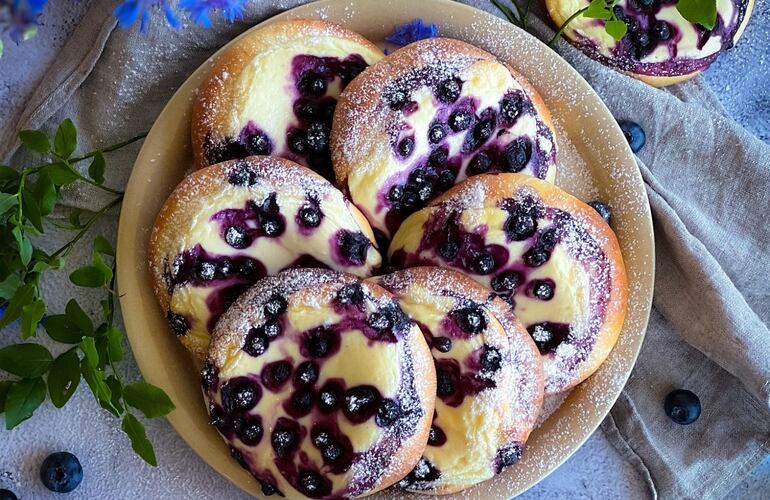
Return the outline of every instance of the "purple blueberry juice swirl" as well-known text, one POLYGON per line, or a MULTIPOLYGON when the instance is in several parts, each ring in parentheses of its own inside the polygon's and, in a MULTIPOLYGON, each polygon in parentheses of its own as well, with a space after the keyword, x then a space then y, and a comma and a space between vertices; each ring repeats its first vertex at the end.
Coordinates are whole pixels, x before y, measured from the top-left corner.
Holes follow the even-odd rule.
POLYGON ((374 486, 405 439, 414 435, 423 413, 409 356, 398 355, 404 365, 399 371, 401 379, 393 397, 382 393, 382 389, 370 384, 352 385, 331 373, 324 373, 328 361, 342 352, 344 336, 363 334, 369 343, 382 342, 394 346, 411 332, 412 322, 394 301, 377 301, 357 282, 339 288, 330 305, 341 318, 336 322, 300 331, 293 330, 287 316, 287 299, 277 292, 259 308, 264 309, 264 324, 254 325, 246 336, 242 349, 246 355, 259 358, 274 349, 283 349, 271 344, 279 342, 298 342, 299 357, 288 356, 265 364, 257 374, 221 380, 215 367, 207 365, 201 373, 202 384, 211 404, 209 409, 212 425, 233 444, 235 439, 248 446, 262 446, 259 451, 246 453, 236 449, 235 457, 262 485, 264 494, 281 493, 273 476, 257 464, 254 453, 271 453, 271 461, 289 484, 308 498, 351 497, 365 493, 374 486), (350 437, 341 429, 340 419, 352 425, 374 425, 384 433, 371 450, 355 452, 350 437), (269 393, 280 397, 278 416, 273 424, 269 423, 271 408, 261 409, 269 414, 260 414, 258 404, 263 394, 269 393), (347 473, 355 466, 356 476, 350 485, 335 491, 333 476, 347 473), (317 449, 320 462, 305 451, 308 447, 317 449), (269 328, 272 322, 281 327, 269 328))
MULTIPOLYGON (((749 0, 731 0, 736 13, 732 19, 726 19, 723 12, 718 12, 714 28, 709 30, 699 25, 687 23, 679 14, 671 13, 677 0, 628 0, 614 7, 615 16, 627 25, 627 31, 623 38, 613 46, 610 57, 604 53, 594 40, 582 34, 578 28, 572 35, 574 44, 590 56, 609 66, 639 74, 653 76, 678 76, 706 69, 718 57, 719 53, 732 47, 737 32, 744 21, 749 4, 749 0), (718 52, 698 58, 680 56, 680 45, 691 28, 696 32, 696 48, 701 51, 710 40, 719 38, 720 46, 718 52), (664 47, 669 56, 666 60, 658 62, 644 62, 645 58, 660 47, 664 47), (672 14, 680 19, 676 24, 670 21, 672 14)), ((592 21, 597 24, 604 21, 592 21)))
POLYGON ((387 181, 377 194, 377 211, 385 210, 385 225, 392 235, 408 215, 425 206, 428 202, 453 186, 456 182, 473 175, 490 172, 519 172, 527 168, 536 178, 545 179, 555 160, 555 147, 544 150, 542 144, 554 144, 553 133, 538 114, 530 98, 522 90, 510 89, 502 96, 496 105, 481 109, 479 100, 472 96, 460 96, 464 83, 459 77, 444 77, 426 67, 393 82, 383 92, 385 102, 394 112, 396 122, 389 127, 390 141, 394 160, 408 165, 387 181), (418 109, 418 103, 411 100, 411 93, 426 86, 433 90, 436 112, 427 130, 415 130, 407 123, 408 117, 418 109), (520 118, 529 115, 534 116, 537 125, 535 138, 525 135, 511 138, 509 132, 517 123, 520 118), (449 140, 457 136, 463 137, 460 150, 450 154, 449 140), (414 153, 416 142, 428 143, 429 152, 418 156, 414 153))
POLYGON ((365 60, 358 54, 351 54, 344 58, 315 56, 302 54, 294 57, 291 63, 290 84, 293 95, 291 116, 287 116, 287 123, 282 138, 272 137, 259 126, 260 117, 254 117, 243 126, 237 137, 218 138, 209 136, 204 147, 206 159, 211 164, 252 155, 276 155, 290 159, 309 167, 329 180, 334 181, 329 144, 329 137, 332 119, 337 101, 336 89, 330 93, 329 88, 339 81, 339 88, 344 89, 351 80, 367 67, 365 60), (276 149, 276 144, 286 144, 283 149, 276 149))

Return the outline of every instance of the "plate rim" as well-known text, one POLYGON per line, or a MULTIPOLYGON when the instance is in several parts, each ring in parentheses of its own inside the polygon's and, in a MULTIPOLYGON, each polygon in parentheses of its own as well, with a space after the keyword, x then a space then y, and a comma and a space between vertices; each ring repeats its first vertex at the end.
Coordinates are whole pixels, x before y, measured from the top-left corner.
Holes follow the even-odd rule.
MULTIPOLYGON (((294 18, 320 18, 319 12, 331 4, 349 4, 365 10, 365 3, 377 3, 381 0, 317 0, 278 13, 252 26, 219 48, 190 73, 165 104, 153 123, 137 155, 127 182, 119 219, 116 249, 117 283, 121 313, 128 299, 123 283, 131 282, 130 277, 137 273, 135 255, 125 260, 122 249, 131 247, 131 241, 141 227, 134 210, 125 210, 128 201, 136 197, 141 198, 141 186, 136 167, 147 153, 145 147, 151 137, 160 133, 160 119, 178 99, 185 98, 186 88, 214 60, 239 39, 251 32, 272 23, 294 18)), ((652 307, 655 275, 655 237, 651 210, 646 190, 642 189, 644 211, 639 217, 649 230, 650 246, 647 259, 651 265, 647 271, 648 293, 641 304, 642 320, 637 324, 638 338, 629 359, 629 365, 616 392, 610 394, 611 401, 600 411, 601 417, 591 424, 579 439, 570 444, 569 450, 558 459, 548 464, 549 470, 514 495, 519 495, 542 481, 569 459, 593 434, 609 413, 623 390, 637 362, 646 334, 652 307)), ((197 455, 213 469, 249 495, 256 496, 256 490, 246 487, 241 481, 207 458, 204 448, 190 435, 180 429, 187 418, 184 414, 174 411, 165 417, 174 430, 197 455)), ((144 380, 159 386, 163 383, 155 374, 145 375, 151 372, 148 361, 137 355, 140 338, 131 334, 135 321, 130 315, 123 315, 125 331, 135 360, 144 380)), ((498 23, 504 20, 484 10, 452 0, 421 0, 421 3, 431 3, 458 11, 466 11, 472 16, 481 15, 486 21, 498 23)), ((591 95, 604 113, 613 116, 602 99, 579 72, 556 52, 558 69, 572 73, 591 95)), ((546 50, 551 50, 534 35, 510 23, 503 23, 503 27, 523 36, 533 39, 546 50)), ((613 130, 610 134, 623 134, 614 117, 609 125, 613 130)), ((638 167, 634 175, 634 184, 645 184, 638 167)), ((625 156, 635 157, 624 139, 625 156)), ((332 21, 344 25, 342 21, 332 21)))

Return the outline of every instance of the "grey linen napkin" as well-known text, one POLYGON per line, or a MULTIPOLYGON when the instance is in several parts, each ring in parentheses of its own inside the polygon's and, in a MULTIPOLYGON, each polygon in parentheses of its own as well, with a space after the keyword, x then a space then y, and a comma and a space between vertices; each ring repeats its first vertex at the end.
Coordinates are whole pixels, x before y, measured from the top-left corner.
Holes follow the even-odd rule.
MULTIPOLYGON (((557 50, 590 82, 617 118, 638 121, 647 132, 647 143, 638 156, 653 212, 657 246, 657 273, 654 307, 643 349, 629 382, 601 429, 643 476, 654 498, 722 498, 770 452, 770 279, 770 225, 765 221, 770 208, 770 148, 727 117, 717 100, 699 78, 664 91, 654 89, 593 62, 562 41, 557 50), (674 424, 663 414, 662 399, 672 389, 683 387, 698 393, 704 409, 699 421, 687 427, 674 424)), ((114 2, 95 2, 12 126, 5 127, 0 134, 0 159, 7 159, 17 149, 16 131, 27 128, 51 127, 63 117, 72 117, 82 132, 82 150, 115 142, 148 129, 178 86, 219 47, 260 20, 303 1, 250 2, 244 19, 232 25, 217 23, 209 31, 192 26, 177 32, 156 21, 145 36, 133 30, 117 30, 110 14, 114 2)), ((113 159, 110 180, 117 188, 127 181, 137 148, 128 148, 113 159)), ((105 201, 99 194, 81 187, 65 193, 68 205, 93 209, 105 201)), ((530 22, 532 31, 543 40, 554 34, 541 9, 530 22)), ((486 0, 464 2, 494 12, 486 0)))

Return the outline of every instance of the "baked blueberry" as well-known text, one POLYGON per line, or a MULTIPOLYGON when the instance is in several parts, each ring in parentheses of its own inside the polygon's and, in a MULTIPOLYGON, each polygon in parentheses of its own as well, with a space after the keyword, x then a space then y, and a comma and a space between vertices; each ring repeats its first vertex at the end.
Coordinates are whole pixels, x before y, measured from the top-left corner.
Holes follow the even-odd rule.
POLYGON ((415 144, 414 138, 410 136, 403 139, 398 143, 398 151, 401 157, 408 157, 413 152, 415 144))
POLYGON ((588 203, 588 205, 592 207, 605 221, 608 225, 611 223, 612 215, 612 211, 609 205, 603 202, 595 200, 588 203))
POLYGON ((441 336, 443 337, 437 337, 433 339, 432 343, 433 347, 439 351, 439 352, 446 353, 450 351, 452 347, 452 341, 450 338, 441 336))
POLYGON ((404 195, 404 188, 400 185, 393 185, 390 189, 388 193, 388 198, 390 201, 395 203, 400 201, 404 195))
POLYGON ((551 228, 546 230, 539 236, 538 241, 538 245, 549 251, 553 249, 558 241, 558 236, 555 228, 551 228))
POLYGON ((290 415, 296 418, 299 418, 308 414, 312 409, 315 396, 314 391, 308 387, 301 387, 292 394, 290 400, 290 404, 287 410, 290 415))
POLYGON ((285 312, 288 304, 285 298, 280 295, 275 294, 265 303, 263 310, 266 317, 275 317, 285 312))
POLYGON ((322 220, 323 216, 318 207, 311 205, 301 207, 298 213, 297 220, 300 225, 309 228, 314 228, 319 226, 322 220))
POLYGON ((303 96, 310 97, 319 97, 325 94, 327 86, 325 79, 317 73, 310 71, 303 76, 298 83, 298 89, 303 96))
POLYGON ((402 416, 403 412, 401 406, 395 401, 391 399, 385 399, 381 402, 375 418, 375 423, 381 427, 388 427, 392 425, 402 416))
POLYGON ((671 36, 671 32, 670 27, 668 23, 664 21, 658 21, 653 25, 652 32, 655 38, 660 41, 664 41, 668 40, 671 36))
POLYGON ((222 387, 221 392, 222 405, 227 413, 240 412, 244 412, 250 410, 257 404, 261 397, 261 388, 250 379, 246 377, 239 377, 228 380, 222 387))
POLYGON ((256 155, 269 155, 272 151, 272 144, 270 140, 267 135, 261 132, 255 134, 250 136, 247 141, 252 153, 256 155))
POLYGON ((538 267, 543 265, 550 257, 550 252, 541 246, 535 246, 531 248, 524 254, 523 259, 525 264, 530 267, 538 267))
POLYGON ((295 383, 299 385, 313 385, 318 380, 319 372, 317 364, 313 361, 305 361, 298 366, 295 375, 295 383))
POLYGON ((353 232, 346 230, 341 230, 338 235, 337 242, 342 255, 354 265, 363 265, 366 261, 366 255, 371 243, 367 237, 361 232, 353 232))
POLYGON ((359 305, 363 303, 365 297, 363 289, 359 283, 355 283, 342 287, 338 292, 336 298, 339 303, 344 305, 347 304, 352 304, 359 305))
POLYGON ((494 259, 490 254, 482 253, 473 258, 470 266, 471 270, 478 274, 484 275, 492 272, 495 267, 495 263, 494 259))
POLYGON ((554 290, 552 282, 549 280, 534 280, 532 283, 532 295, 536 298, 540 300, 547 301, 552 299, 554 295, 554 290))
POLYGON ((640 125, 632 121, 622 120, 618 122, 618 123, 625 137, 628 142, 632 152, 637 153, 644 145, 646 141, 646 134, 640 125))
POLYGON ((444 103, 454 103, 459 97, 461 92, 462 82, 456 78, 449 78, 439 83, 436 93, 438 100, 444 103))
POLYGON ((282 221, 279 216, 271 214, 263 214, 260 221, 260 225, 263 233, 269 237, 275 237, 279 236, 283 233, 284 229, 284 225, 282 221))
MULTIPOLYGON (((282 457, 288 455, 294 447, 295 448, 298 444, 298 435, 291 427, 283 426, 281 428, 277 427, 273 430, 271 437, 271 442, 272 446, 278 455, 282 457)), ((289 420, 283 418, 280 420, 289 420)))
POLYGON ((288 140, 289 149, 295 153, 300 155, 304 155, 308 151, 307 138, 305 132, 296 130, 289 133, 288 140))
POLYGON ((436 365, 437 387, 437 395, 440 397, 447 397, 451 395, 455 392, 455 386, 451 372, 446 368, 436 365))
POLYGON ((456 241, 449 239, 447 239, 439 246, 438 251, 439 255, 446 260, 450 261, 454 259, 457 255, 459 251, 459 247, 456 241))
POLYGON ((505 292, 510 291, 515 292, 522 280, 521 276, 519 273, 512 271, 506 271, 497 275, 492 279, 491 284, 492 289, 497 292, 505 292))
POLYGON ((429 143, 436 144, 442 141, 446 135, 446 131, 444 125, 441 123, 434 123, 430 128, 428 134, 429 143))
POLYGON ((330 350, 330 333, 322 327, 318 327, 310 332, 306 342, 306 348, 309 355, 315 358, 321 358, 326 356, 330 350))
POLYGON ((313 152, 318 153, 322 152, 328 149, 329 143, 329 131, 327 125, 321 122, 316 122, 309 126, 306 133, 306 140, 308 149, 313 152))
POLYGON ((701 404, 698 396, 689 390, 682 389, 678 389, 669 393, 664 400, 664 409, 667 415, 676 423, 682 425, 688 425, 696 421, 699 417, 701 413, 701 404))
POLYGON ((366 420, 377 413, 380 402, 380 395, 375 387, 368 385, 360 385, 347 390, 345 394, 345 399, 344 412, 346 416, 351 422, 360 423, 366 420))
POLYGON ((516 94, 505 98, 500 103, 500 116, 505 123, 509 125, 513 123, 518 117, 522 109, 522 98, 520 94, 516 94))
POLYGON ((469 174, 474 175, 484 173, 490 170, 492 166, 492 161, 488 154, 482 152, 478 152, 471 160, 468 166, 468 170, 469 174))
POLYGON ((256 183, 256 173, 244 162, 238 162, 230 171, 228 177, 228 183, 238 186, 252 185, 256 183))
POLYGON ((183 336, 187 334, 190 329, 190 325, 185 317, 171 311, 167 311, 167 320, 170 326, 174 332, 177 336, 183 336))
POLYGON ((217 372, 215 367, 210 363, 206 363, 200 372, 201 378, 202 387, 205 389, 209 389, 214 385, 217 380, 217 372))
POLYGON ((532 152, 532 144, 528 139, 521 137, 511 142, 505 149, 505 158, 507 170, 514 173, 522 170, 530 160, 532 152))
POLYGON ((318 393, 318 406, 323 412, 328 413, 332 411, 338 407, 343 399, 343 395, 341 387, 338 384, 326 383, 318 393))
POLYGON ((198 262, 196 275, 202 281, 210 281, 216 278, 216 264, 208 261, 203 260, 198 262))
POLYGON ((473 306, 472 306, 454 310, 451 314, 455 321, 462 330, 470 334, 478 334, 486 328, 487 324, 484 312, 480 307, 473 306))
POLYGON ((498 349, 491 346, 485 345, 483 348, 480 358, 480 363, 483 369, 494 372, 500 369, 502 360, 502 357, 498 349))
POLYGON ((318 103, 305 98, 301 98, 294 102, 294 112, 297 117, 307 120, 313 120, 319 117, 320 113, 320 107, 318 103))
POLYGON ((282 329, 281 325, 278 319, 272 319, 267 321, 262 328, 265 336, 270 340, 274 339, 281 333, 282 329))
POLYGON ((471 116, 469 112, 463 111, 456 111, 450 115, 448 122, 450 127, 453 131, 458 132, 466 129, 470 126, 471 122, 471 116))
MULTIPOLYGON (((437 169, 443 168, 448 158, 448 148, 444 145, 433 150, 429 156, 428 161, 428 165, 437 169)), ((432 179, 425 179, 429 181, 432 179)), ((434 174, 430 176, 433 177, 434 174)))
POLYGON ((318 472, 310 470, 306 470, 299 473, 297 488, 303 494, 311 498, 318 498, 324 495, 325 490, 329 490, 331 486, 326 484, 328 480, 324 479, 318 472))
POLYGON ((442 446, 447 440, 447 436, 441 428, 434 424, 430 427, 428 438, 428 445, 433 446, 442 446))
POLYGON ((238 431, 238 437, 242 442, 248 446, 255 446, 260 442, 264 432, 261 422, 261 418, 257 415, 250 415, 243 423, 238 431))
POLYGON ((82 480, 83 476, 83 470, 81 464, 74 454, 67 452, 57 452, 48 456, 41 465, 40 472, 40 478, 45 487, 51 491, 58 493, 67 493, 72 491, 78 487, 82 480))
POLYGON ((269 345, 269 340, 266 335, 263 328, 252 328, 247 335, 242 350, 251 356, 257 357, 263 354, 267 349, 269 345))
POLYGON ((521 241, 525 240, 533 235, 537 229, 537 223, 534 219, 531 214, 523 210, 517 210, 509 215, 505 223, 504 229, 509 238, 513 241, 521 241))
POLYGON ((474 137, 479 143, 483 143, 489 139, 492 135, 495 129, 496 119, 494 115, 478 122, 474 128, 473 133, 474 137))
POLYGON ((273 391, 279 390, 291 376, 292 372, 292 366, 290 362, 286 360, 281 360, 267 364, 262 370, 260 377, 262 384, 267 388, 273 391))

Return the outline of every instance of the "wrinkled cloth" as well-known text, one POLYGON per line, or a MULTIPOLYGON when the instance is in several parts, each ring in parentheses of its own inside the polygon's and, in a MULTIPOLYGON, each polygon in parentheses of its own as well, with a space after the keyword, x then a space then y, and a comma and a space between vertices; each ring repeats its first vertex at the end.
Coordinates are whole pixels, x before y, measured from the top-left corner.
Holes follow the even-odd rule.
MULTIPOLYGON (((616 118, 637 121, 647 132, 647 142, 637 156, 652 208, 656 241, 656 274, 654 306, 641 354, 627 385, 601 429, 644 479, 653 498, 721 498, 770 453, 770 255, 770 225, 765 221, 770 208, 770 148, 729 118, 701 77, 661 91, 601 66, 561 40, 556 49, 594 87, 616 118), (699 395, 704 410, 698 421, 686 427, 673 424, 663 412, 663 398, 673 388, 687 388, 699 395)), ((148 34, 141 35, 135 30, 116 30, 111 11, 115 2, 95 2, 25 106, 17 121, 0 131, 0 159, 8 159, 17 147, 16 133, 23 128, 52 128, 63 117, 72 117, 81 132, 81 151, 115 142, 149 129, 169 98, 190 73, 222 45, 257 22, 302 2, 249 2, 244 19, 233 24, 216 23, 209 31, 191 26, 177 31, 156 22, 148 34)), ((136 145, 111 156, 109 183, 115 187, 124 186, 137 151, 136 145)), ((67 205, 94 210, 107 199, 87 186, 68 190, 64 196, 67 205)), ((554 34, 541 9, 530 19, 531 32, 545 41, 554 34)), ((476 0, 463 2, 497 13, 486 1, 476 0)))

